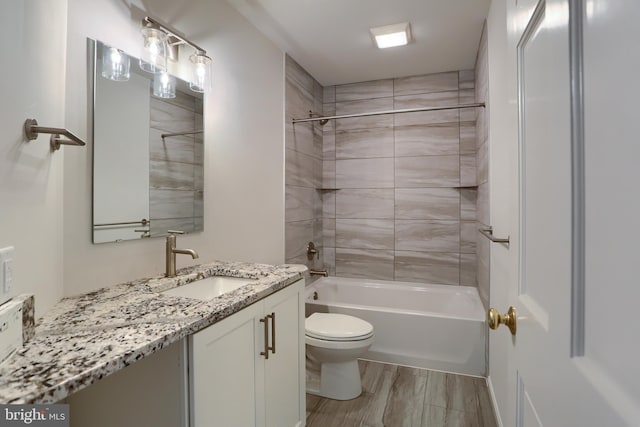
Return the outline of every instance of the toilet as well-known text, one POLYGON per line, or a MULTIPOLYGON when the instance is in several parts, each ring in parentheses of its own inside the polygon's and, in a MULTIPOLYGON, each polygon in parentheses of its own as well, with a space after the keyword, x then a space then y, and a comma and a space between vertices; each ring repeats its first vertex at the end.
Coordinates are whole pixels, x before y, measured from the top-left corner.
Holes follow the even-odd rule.
POLYGON ((373 327, 370 323, 356 317, 337 313, 314 313, 305 320, 305 335, 307 362, 307 392, 313 394, 337 400, 349 400, 358 397, 362 391, 360 374, 357 359, 367 351, 374 341, 374 334, 373 327))

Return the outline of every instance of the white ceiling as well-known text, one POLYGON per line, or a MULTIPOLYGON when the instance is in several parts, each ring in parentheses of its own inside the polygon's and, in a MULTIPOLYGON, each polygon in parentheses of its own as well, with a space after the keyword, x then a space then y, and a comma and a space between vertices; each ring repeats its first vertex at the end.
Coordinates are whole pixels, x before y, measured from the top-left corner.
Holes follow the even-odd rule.
POLYGON ((483 24, 489 8, 490 0, 226 0, 238 11, 285 52, 291 56, 323 85, 330 85, 473 68, 483 24), (368 28, 408 21, 412 26, 413 42, 406 46, 380 50, 375 47, 368 28))

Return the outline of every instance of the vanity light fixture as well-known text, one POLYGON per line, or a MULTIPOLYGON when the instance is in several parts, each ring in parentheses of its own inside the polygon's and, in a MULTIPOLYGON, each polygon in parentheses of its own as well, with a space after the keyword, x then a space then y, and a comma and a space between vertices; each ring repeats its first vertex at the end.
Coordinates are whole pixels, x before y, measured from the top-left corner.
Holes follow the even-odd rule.
POLYGON ((140 60, 140 68, 146 72, 155 73, 164 70, 166 66, 166 58, 168 54, 167 34, 158 29, 149 27, 143 27, 141 31, 144 41, 144 46, 140 60))
POLYGON ((160 98, 176 98, 176 81, 175 77, 171 75, 166 71, 160 71, 154 74, 153 83, 153 96, 160 98))
POLYGON ((370 31, 378 48, 382 49, 391 47, 407 45, 411 40, 411 33, 410 24, 407 22, 371 28, 370 31))
POLYGON ((186 45, 194 49, 194 53, 189 57, 192 67, 190 89, 196 92, 206 92, 210 90, 212 85, 212 60, 202 48, 178 34, 174 30, 170 29, 149 17, 145 17, 142 22, 142 31, 145 41, 144 52, 145 61, 141 60, 140 65, 143 70, 156 73, 154 77, 154 96, 156 92, 156 81, 158 81, 158 87, 171 85, 170 79, 173 78, 173 88, 175 97, 175 79, 167 73, 167 59, 177 61, 179 53, 177 48, 181 45, 186 45), (155 66, 144 68, 149 64, 153 64, 155 66))
POLYGON ((102 69, 101 74, 104 78, 115 81, 128 81, 130 77, 130 61, 129 56, 117 48, 104 46, 102 53, 102 69))

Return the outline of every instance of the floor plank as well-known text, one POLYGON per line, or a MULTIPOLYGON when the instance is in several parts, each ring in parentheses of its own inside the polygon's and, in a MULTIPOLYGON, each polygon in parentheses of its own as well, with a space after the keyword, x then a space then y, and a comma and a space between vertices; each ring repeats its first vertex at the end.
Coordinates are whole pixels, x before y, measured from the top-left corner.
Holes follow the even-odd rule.
POLYGON ((496 420, 484 377, 479 378, 368 361, 359 361, 363 392, 358 398, 348 401, 337 401, 307 394, 307 427, 497 427, 496 420))

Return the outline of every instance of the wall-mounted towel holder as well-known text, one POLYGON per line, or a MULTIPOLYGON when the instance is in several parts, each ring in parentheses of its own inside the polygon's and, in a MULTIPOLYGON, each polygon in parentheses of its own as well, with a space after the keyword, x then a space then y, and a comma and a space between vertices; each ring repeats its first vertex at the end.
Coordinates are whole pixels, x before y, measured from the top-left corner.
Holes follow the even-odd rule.
POLYGON ((51 151, 58 151, 61 145, 85 146, 87 144, 81 139, 68 130, 63 128, 57 128, 38 126, 38 122, 34 119, 26 119, 24 126, 24 131, 25 135, 28 140, 35 140, 40 133, 51 134, 50 143, 51 151), (61 138, 65 136, 70 139, 61 138))
POLYGON ((505 238, 499 238, 494 236, 493 234, 493 230, 491 226, 487 227, 489 228, 482 228, 478 229, 479 232, 493 242, 498 243, 504 244, 508 247, 510 243, 509 235, 505 238))

